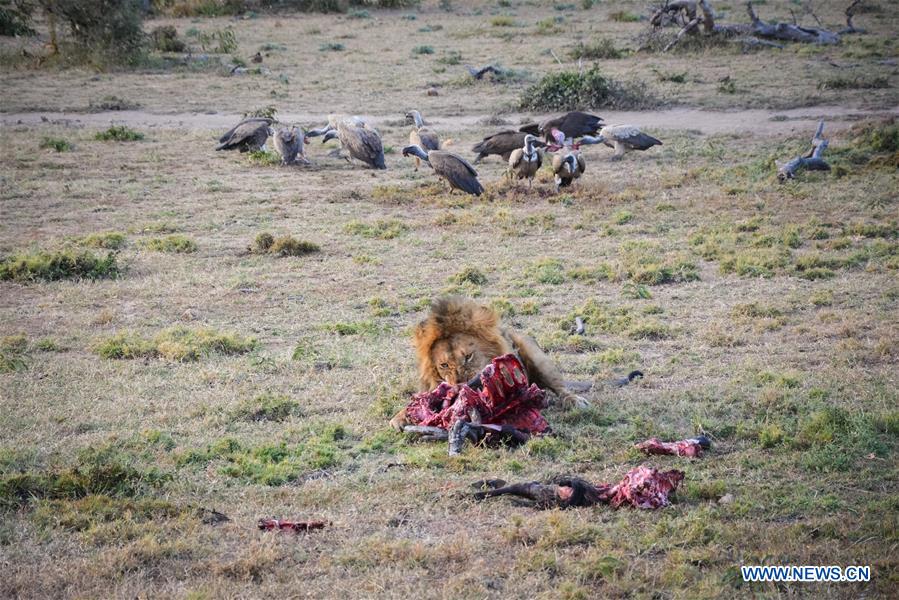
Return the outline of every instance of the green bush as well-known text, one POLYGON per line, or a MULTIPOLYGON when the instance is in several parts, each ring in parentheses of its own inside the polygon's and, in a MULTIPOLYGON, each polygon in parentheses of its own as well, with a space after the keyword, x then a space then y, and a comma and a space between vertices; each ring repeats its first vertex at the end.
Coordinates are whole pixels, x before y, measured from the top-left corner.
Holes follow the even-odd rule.
POLYGON ((36 33, 30 26, 33 5, 25 0, 0 0, 0 36, 30 36, 36 33))
POLYGON ((66 279, 98 279, 115 277, 119 272, 115 255, 111 252, 105 257, 98 257, 88 251, 77 251, 68 249, 54 252, 39 251, 18 253, 0 260, 0 280, 6 280, 23 282, 39 280, 52 281, 66 279))
POLYGON ((44 137, 41 142, 39 147, 42 149, 51 149, 57 152, 65 152, 73 150, 73 145, 65 139, 60 138, 44 137))
POLYGON ((519 101, 519 108, 523 110, 557 111, 596 108, 613 108, 632 109, 650 107, 654 102, 643 87, 638 85, 626 86, 603 75, 596 66, 583 73, 572 71, 562 71, 544 76, 540 81, 525 90, 519 101))

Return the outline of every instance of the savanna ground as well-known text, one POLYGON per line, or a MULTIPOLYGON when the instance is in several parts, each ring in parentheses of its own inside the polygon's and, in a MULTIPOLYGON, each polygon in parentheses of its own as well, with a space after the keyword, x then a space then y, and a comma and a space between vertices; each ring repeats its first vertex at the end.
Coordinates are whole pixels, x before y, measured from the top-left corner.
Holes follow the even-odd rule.
MULTIPOLYGON (((570 48, 608 38, 617 49, 636 48, 644 3, 599 3, 591 7, 510 1, 501 5, 456 3, 354 15, 261 15, 251 19, 163 19, 194 45, 199 34, 233 28, 243 61, 263 49, 265 71, 230 77, 227 67, 159 65, 134 71, 98 73, 8 61, 1 71, 0 253, 31 253, 28 265, 3 277, 65 274, 77 268, 94 277, 0 281, 0 594, 4 597, 793 597, 891 597, 899 583, 897 572, 897 344, 899 340, 899 134, 895 123, 899 16, 894 2, 879 0, 855 20, 870 31, 833 47, 798 45, 743 54, 739 44, 598 60, 604 74, 645 83, 647 93, 675 110, 626 115, 666 144, 612 163, 607 148, 587 148, 587 173, 571 192, 554 195, 544 172, 532 192, 508 187, 496 157, 480 165, 485 197, 450 196, 429 172, 398 156, 408 134, 401 113, 417 107, 464 156, 481 136, 534 115, 513 112, 521 90, 545 73, 571 66, 570 48), (432 298, 448 291, 477 296, 542 343, 570 379, 594 381, 589 411, 546 411, 557 434, 516 449, 470 448, 450 459, 443 444, 418 444, 388 429, 386 422, 416 387, 409 333, 432 298), (389 170, 375 173, 330 158, 317 139, 309 146, 313 167, 284 168, 213 149, 215 138, 242 112, 269 105, 311 127, 331 111, 369 115, 384 136, 389 170), (654 512, 600 508, 539 512, 502 499, 478 505, 463 497, 469 482, 489 477, 529 481, 565 472, 610 482, 641 462, 687 472, 673 506, 654 512), (868 584, 745 584, 738 567, 747 564, 871 565, 868 584), (774 164, 806 150, 818 115, 826 117, 833 170, 778 184, 774 164), (713 450, 699 460, 640 456, 631 445, 650 436, 675 439, 701 432, 713 438, 713 450), (306 536, 257 531, 262 516, 330 520, 333 526, 306 536), (462 63, 514 68, 513 82, 470 84, 462 63), (262 231, 317 245, 279 244, 288 257, 252 248, 262 231), (112 123, 125 123, 143 139, 96 139, 112 123), (647 373, 643 381, 618 390, 606 382, 636 367, 647 373), (135 110, 88 114, 110 96, 135 110), (575 315, 586 317, 585 336, 568 333, 575 315), (50 264, 43 250, 82 261, 50 264), (217 524, 212 508, 231 519, 217 524)), ((842 4, 822 1, 815 12, 829 27, 842 24, 842 4)), ((759 4, 761 18, 789 19, 790 2, 759 4)), ((745 21, 742 4, 717 3, 723 22, 745 21)), ((36 41, 3 40, 9 54, 36 41)))

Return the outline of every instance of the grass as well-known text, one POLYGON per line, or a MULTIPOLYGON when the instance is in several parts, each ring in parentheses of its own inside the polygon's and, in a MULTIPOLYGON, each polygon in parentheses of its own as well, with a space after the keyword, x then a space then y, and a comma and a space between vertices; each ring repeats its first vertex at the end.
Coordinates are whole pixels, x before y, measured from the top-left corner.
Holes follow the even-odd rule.
MULTIPOLYGON (((410 132, 400 112, 416 107, 463 158, 483 136, 566 110, 519 111, 518 97, 545 74, 580 70, 565 53, 576 43, 610 39, 616 48, 635 48, 649 23, 609 20, 610 11, 645 12, 636 3, 565 10, 513 0, 508 7, 457 2, 445 14, 437 4, 385 12, 365 4, 371 18, 261 11, 238 19, 166 17, 193 51, 132 73, 35 64, 48 31, 41 17, 38 38, 4 38, 0 93, 6 114, 44 113, 5 126, 0 161, 0 254, 67 251, 114 257, 124 276, 99 279, 0 281, 0 511, 1 597, 293 597, 418 597, 709 598, 797 596, 891 598, 895 595, 897 443, 897 214, 896 123, 866 114, 888 110, 894 88, 817 88, 829 76, 889 77, 899 16, 885 4, 854 19, 870 33, 824 48, 802 45, 743 53, 739 43, 659 54, 643 51, 601 62, 601 74, 617 82, 643 78, 677 110, 631 116, 666 144, 610 163, 608 148, 584 148, 588 169, 571 190, 557 197, 545 166, 529 192, 501 181, 506 162, 492 156, 477 165, 485 196, 450 194, 429 168, 389 155, 387 171, 373 171, 326 158, 333 145, 307 144, 312 168, 289 172, 211 150, 230 117, 264 105, 298 115, 372 114, 386 145, 401 149, 410 132), (410 334, 427 313, 427 302, 450 288, 473 296, 503 314, 503 324, 539 340, 566 380, 593 383, 588 410, 545 409, 555 435, 517 448, 467 445, 460 456, 448 457, 445 444, 421 442, 392 431, 386 423, 420 386, 410 334), (478 504, 465 498, 475 480, 535 481, 564 472, 607 483, 640 463, 687 472, 671 507, 655 512, 590 508, 541 512, 501 498, 478 504), (740 564, 872 564, 871 583, 756 585, 740 581, 740 564), (205 67, 196 33, 231 26, 245 60, 269 42, 286 48, 263 58, 272 76, 227 76, 215 55, 205 67), (107 94, 139 101, 153 118, 120 113, 117 121, 148 135, 141 144, 92 141, 103 119, 80 111, 107 94), (832 172, 808 173, 782 185, 774 179, 778 162, 806 151, 819 115, 825 115, 832 172), (651 436, 674 439, 709 434, 714 446, 699 459, 642 456, 632 445, 651 436), (321 253, 283 260, 245 250, 261 232, 319 243, 321 253), (535 81, 450 83, 498 57, 535 81), (203 328, 257 343, 242 354, 207 353, 194 340, 203 328), (322 519, 332 525, 305 535, 256 530, 259 517, 322 519), (175 234, 195 240, 200 251, 183 255, 145 251, 143 241, 175 234), (45 135, 75 143, 74 153, 37 148, 45 135), (135 359, 103 359, 94 348, 116 335, 124 339, 107 348, 135 359), (522 27, 490 27, 492 16, 513 13, 522 27), (646 376, 619 389, 610 383, 636 369, 646 376), (716 91, 724 74, 736 81, 736 95, 716 91), (328 40, 347 44, 344 52, 317 52, 328 40), (435 47, 432 57, 409 54, 418 43, 435 47), (323 63, 311 71, 295 57, 311 55, 323 63), (160 339, 174 325, 193 333, 160 339), (283 98, 286 74, 298 102, 283 98), (462 57, 456 65, 437 63, 453 51, 462 57), (584 319, 584 334, 571 334, 576 316, 584 319), (211 508, 232 519, 216 525, 211 508)), ((843 23, 845 4, 817 2, 814 10, 826 27, 843 23)), ((789 20, 789 2, 768 0, 761 18, 789 20)), ((722 23, 746 19, 742 4, 717 2, 722 23)))
POLYGON ((89 251, 63 250, 53 252, 36 250, 16 253, 0 259, 0 281, 16 281, 20 282, 41 281, 53 281, 67 279, 97 279, 114 278, 121 272, 115 254, 110 253, 103 257, 99 257, 89 251))
POLYGON ((102 233, 90 234, 80 239, 79 243, 84 246, 92 248, 115 250, 123 248, 126 244, 126 237, 124 233, 118 232, 106 232, 102 233))
POLYGON ((145 135, 126 126, 112 126, 106 130, 99 132, 95 135, 95 139, 99 141, 111 141, 126 142, 139 141, 144 139, 145 135))
POLYGON ((39 146, 42 149, 51 149, 57 153, 64 152, 68 152, 74 150, 74 145, 70 142, 61 138, 43 137, 39 146))
POLYGON ((313 253, 319 252, 320 248, 317 244, 303 240, 298 240, 289 235, 281 236, 276 238, 271 234, 267 232, 262 232, 255 237, 252 249, 255 253, 264 254, 269 254, 280 257, 293 256, 301 256, 313 253))
POLYGON ((351 221, 344 226, 344 230, 347 234, 360 236, 368 238, 387 240, 396 238, 408 231, 409 227, 401 221, 394 219, 382 219, 369 223, 356 220, 351 221))
POLYGON ((605 38, 589 43, 580 42, 568 52, 569 56, 574 60, 578 60, 583 59, 588 60, 611 59, 620 59, 625 55, 624 51, 617 48, 612 40, 605 38))
POLYGON ((183 235, 177 234, 162 237, 150 238, 143 241, 142 244, 146 249, 157 252, 174 253, 192 253, 197 251, 198 247, 196 243, 191 239, 183 235))
POLYGON ((414 47, 413 47, 411 51, 413 55, 429 55, 434 54, 435 51, 433 47, 429 45, 419 45, 414 47))
POLYGON ((94 344, 93 349, 102 359, 114 359, 160 358, 171 361, 182 362, 194 361, 212 355, 237 355, 249 352, 257 348, 258 344, 254 338, 241 336, 233 333, 222 333, 208 327, 192 328, 176 326, 161 332, 151 339, 130 333, 121 333, 99 340, 94 344))
POLYGON ((319 47, 319 51, 324 52, 340 52, 345 50, 345 45, 341 43, 335 42, 328 42, 322 43, 319 47))

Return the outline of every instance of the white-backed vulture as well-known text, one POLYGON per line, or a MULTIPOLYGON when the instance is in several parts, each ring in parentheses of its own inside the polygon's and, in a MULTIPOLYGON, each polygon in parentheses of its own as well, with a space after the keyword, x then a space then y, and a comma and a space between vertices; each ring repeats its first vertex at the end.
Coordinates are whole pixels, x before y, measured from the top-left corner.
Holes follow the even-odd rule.
MULTIPOLYGON (((427 151, 440 149, 440 142, 438 134, 430 128, 425 127, 420 112, 415 109, 405 114, 408 121, 410 118, 414 126, 409 135, 409 141, 410 145, 418 146, 427 151)), ((415 155, 415 170, 417 171, 420 165, 421 159, 415 155)))
POLYGON ((449 183, 451 190, 458 189, 466 193, 477 196, 481 195, 483 188, 477 178, 478 174, 474 167, 461 157, 448 151, 434 150, 426 151, 415 145, 403 147, 402 156, 414 155, 428 163, 437 175, 443 178, 449 183))
POLYGON ((306 137, 313 137, 324 134, 323 143, 331 139, 338 138, 342 148, 349 152, 350 156, 366 164, 375 169, 386 169, 383 147, 379 133, 362 119, 355 116, 346 118, 330 115, 326 127, 308 131, 306 137))
MULTIPOLYGON (((490 155, 500 155, 507 163, 513 151, 523 146, 524 140, 528 133, 519 131, 505 130, 484 138, 472 148, 472 152, 478 153, 473 163, 477 164, 484 158, 490 155)), ((538 141, 534 144, 541 147, 545 145, 538 141)))
POLYGON ((535 136, 528 134, 525 137, 523 147, 515 150, 511 153, 509 160, 509 174, 510 178, 517 175, 518 180, 528 178, 528 189, 531 189, 533 178, 539 170, 542 164, 542 157, 540 152, 534 148, 534 143, 537 141, 535 136))
POLYGON ((568 138, 576 138, 588 135, 595 135, 602 126, 603 119, 598 116, 578 111, 572 111, 558 117, 546 119, 538 124, 532 123, 521 127, 519 131, 526 132, 536 136, 543 135, 548 143, 552 143, 554 139, 552 133, 552 129, 558 129, 568 138))
POLYGON ((555 151, 552 163, 557 193, 563 187, 568 187, 585 172, 586 166, 585 159, 577 150, 578 145, 568 138, 559 130, 554 128, 550 132, 554 142, 549 148, 555 151))
POLYGON ((598 137, 584 136, 580 144, 604 144, 615 149, 615 153, 611 159, 618 160, 627 152, 634 150, 644 151, 655 145, 662 145, 661 141, 640 131, 635 125, 610 125, 602 128, 598 137))
POLYGON ((265 151, 265 144, 269 136, 273 133, 271 129, 272 120, 267 118, 253 117, 244 120, 219 138, 220 144, 216 147, 216 151, 238 149, 241 153, 263 149, 265 151))
POLYGON ((304 135, 300 128, 295 126, 288 128, 281 128, 274 136, 274 145, 276 150, 281 156, 281 166, 286 165, 293 164, 299 160, 305 164, 310 164, 305 155, 304 142, 304 135))

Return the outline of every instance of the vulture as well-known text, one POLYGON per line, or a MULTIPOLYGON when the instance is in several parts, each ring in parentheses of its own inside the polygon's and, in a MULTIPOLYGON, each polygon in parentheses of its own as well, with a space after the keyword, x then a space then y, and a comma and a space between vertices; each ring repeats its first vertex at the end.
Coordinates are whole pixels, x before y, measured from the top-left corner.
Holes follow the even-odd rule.
POLYGON ((509 173, 510 179, 517 175, 518 180, 528 178, 528 189, 531 189, 533 179, 540 168, 542 164, 542 157, 539 151, 535 149, 536 137, 530 134, 526 134, 523 147, 515 150, 511 153, 509 160, 509 173))
POLYGON ((556 151, 552 163, 557 193, 563 187, 569 186, 584 173, 586 166, 584 157, 577 151, 578 145, 573 143, 571 139, 566 137, 559 129, 554 129, 550 132, 556 142, 549 148, 556 151))
MULTIPOLYGON (((431 129, 425 127, 420 112, 415 109, 406 114, 406 118, 410 120, 414 123, 414 128, 410 131, 409 138, 410 145, 417 146, 427 151, 440 149, 440 141, 437 133, 431 129)), ((415 155, 415 170, 417 171, 421 163, 421 159, 415 155)))
POLYGON ((640 131, 635 125, 611 125, 602 128, 598 137, 586 136, 581 140, 581 144, 604 144, 615 149, 615 153, 611 159, 618 160, 627 152, 633 150, 645 151, 655 145, 662 145, 661 141, 640 131))
POLYGON ((297 126, 289 128, 281 128, 274 136, 274 144, 275 148, 282 158, 281 163, 282 166, 296 163, 298 158, 305 164, 310 164, 305 155, 304 144, 304 134, 297 126))
POLYGON ((447 151, 437 150, 426 151, 416 145, 403 147, 402 156, 414 155, 428 163, 437 175, 445 179, 450 184, 450 190, 458 189, 466 193, 477 196, 481 195, 483 188, 477 178, 478 173, 471 164, 456 154, 447 151))
POLYGON ((350 156, 366 164, 375 169, 386 169, 383 147, 379 133, 359 117, 343 118, 331 114, 327 127, 311 130, 307 133, 307 137, 313 137, 324 134, 323 143, 331 139, 338 138, 342 147, 349 152, 350 156))
MULTIPOLYGON (((525 138, 529 134, 519 131, 505 130, 484 138, 481 142, 477 143, 472 149, 477 155, 474 162, 476 164, 489 155, 501 155, 504 161, 508 161, 512 152, 515 150, 523 147, 525 138)), ((541 147, 545 145, 538 141, 534 144, 541 147)))
POLYGON ((246 118, 219 139, 220 144, 216 147, 216 151, 237 149, 242 153, 261 149, 265 151, 265 144, 268 138, 272 133, 271 127, 272 119, 259 117, 246 118))
POLYGON ((552 130, 557 129, 563 133, 566 138, 576 138, 588 135, 595 135, 602 126, 602 118, 594 115, 578 111, 572 111, 558 117, 544 120, 538 124, 533 123, 522 126, 519 130, 537 136, 543 134, 548 143, 552 143, 554 139, 552 135, 552 130))

